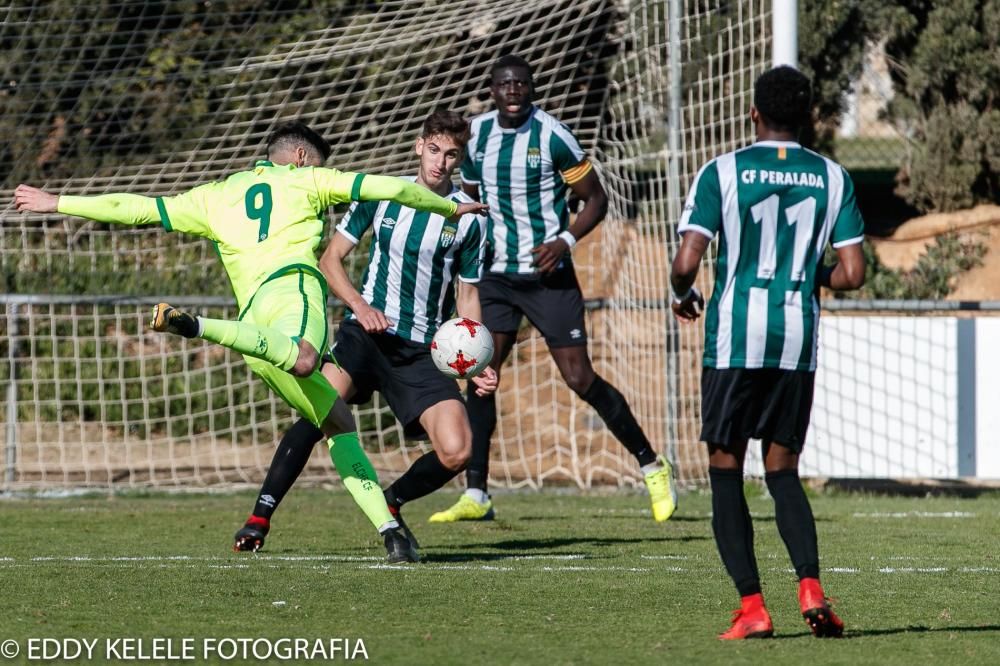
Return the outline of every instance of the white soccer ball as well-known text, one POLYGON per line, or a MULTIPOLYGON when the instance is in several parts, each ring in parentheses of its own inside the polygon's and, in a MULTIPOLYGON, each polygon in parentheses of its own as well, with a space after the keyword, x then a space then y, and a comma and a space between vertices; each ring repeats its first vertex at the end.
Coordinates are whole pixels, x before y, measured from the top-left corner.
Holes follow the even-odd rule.
POLYGON ((450 377, 466 379, 479 375, 489 364, 494 351, 492 337, 489 330, 480 322, 466 318, 456 318, 444 322, 437 331, 431 343, 431 356, 438 369, 450 377))

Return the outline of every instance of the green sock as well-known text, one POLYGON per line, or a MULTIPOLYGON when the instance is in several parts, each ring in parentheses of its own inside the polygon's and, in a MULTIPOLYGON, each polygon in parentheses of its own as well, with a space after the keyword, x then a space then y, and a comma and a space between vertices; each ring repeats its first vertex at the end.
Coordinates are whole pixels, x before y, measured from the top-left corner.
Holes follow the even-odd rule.
POLYGON ((332 461, 345 486, 352 495, 355 501, 377 529, 394 520, 390 513, 382 491, 378 483, 377 475, 367 456, 361 447, 357 432, 338 434, 328 440, 328 444, 332 461))
POLYGON ((201 333, 199 337, 219 344, 251 357, 267 361, 287 372, 294 366, 298 356, 298 345, 292 338, 276 330, 244 322, 200 317, 201 333))

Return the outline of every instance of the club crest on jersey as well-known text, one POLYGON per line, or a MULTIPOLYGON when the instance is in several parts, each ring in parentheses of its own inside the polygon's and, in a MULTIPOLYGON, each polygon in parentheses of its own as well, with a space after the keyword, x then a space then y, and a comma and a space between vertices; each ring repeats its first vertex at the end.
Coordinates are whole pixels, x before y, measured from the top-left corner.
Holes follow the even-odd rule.
POLYGON ((527 150, 527 163, 530 168, 538 168, 540 164, 541 158, 541 152, 539 148, 529 147, 527 150))
POLYGON ((439 242, 440 242, 441 247, 447 248, 454 242, 457 232, 457 228, 453 226, 445 225, 441 233, 439 242))

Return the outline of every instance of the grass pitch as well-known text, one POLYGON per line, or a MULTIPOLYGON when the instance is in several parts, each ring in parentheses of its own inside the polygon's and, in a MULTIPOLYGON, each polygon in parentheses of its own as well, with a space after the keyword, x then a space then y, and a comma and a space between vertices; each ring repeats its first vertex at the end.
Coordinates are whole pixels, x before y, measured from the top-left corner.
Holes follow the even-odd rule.
POLYGON ((712 663, 828 664, 1000 663, 1000 497, 915 499, 826 494, 811 498, 819 529, 823 581, 848 629, 846 640, 814 640, 798 614, 794 576, 774 524, 772 501, 750 488, 759 562, 776 632, 776 639, 723 644, 714 637, 726 628, 738 598, 722 568, 711 536, 709 496, 698 492, 682 496, 680 512, 666 525, 652 522, 645 497, 637 494, 588 495, 551 493, 497 494, 498 521, 428 526, 425 518, 457 498, 451 490, 407 506, 406 517, 422 543, 423 564, 386 567, 381 543, 345 493, 319 490, 294 490, 278 512, 264 551, 256 555, 230 553, 231 537, 251 507, 253 495, 155 495, 0 501, 0 569, 4 606, 0 640, 14 639, 24 650, 30 638, 194 638, 254 638, 361 639, 373 664, 555 664, 712 663))

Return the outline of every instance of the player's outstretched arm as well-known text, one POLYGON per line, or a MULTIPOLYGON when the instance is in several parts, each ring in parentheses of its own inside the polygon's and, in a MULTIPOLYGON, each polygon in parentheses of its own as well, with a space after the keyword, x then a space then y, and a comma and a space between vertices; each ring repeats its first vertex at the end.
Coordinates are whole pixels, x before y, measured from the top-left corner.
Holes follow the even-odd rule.
POLYGON ((391 325, 384 313, 370 306, 352 284, 344 266, 344 260, 356 245, 342 233, 335 233, 320 259, 319 266, 334 294, 349 307, 366 332, 377 333, 386 331, 391 325))
POLYGON ((92 196, 59 196, 22 183, 15 189, 15 204, 20 212, 50 213, 57 212, 102 222, 133 225, 161 222, 155 199, 138 195, 121 193, 92 196))
POLYGON ((482 214, 488 211, 488 206, 480 203, 457 203, 439 196, 423 186, 403 179, 383 176, 365 175, 360 186, 360 200, 388 200, 412 208, 442 215, 456 221, 465 214, 482 214))

